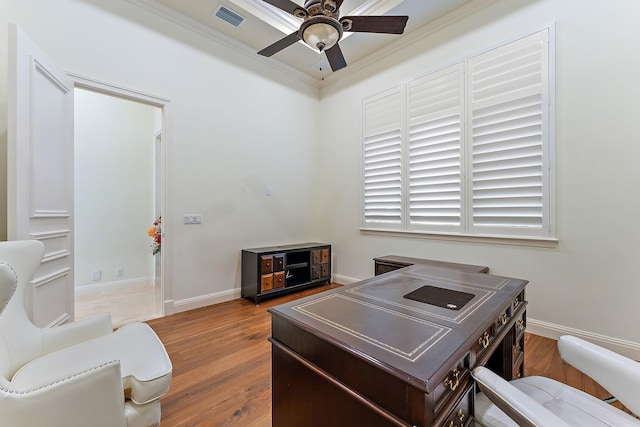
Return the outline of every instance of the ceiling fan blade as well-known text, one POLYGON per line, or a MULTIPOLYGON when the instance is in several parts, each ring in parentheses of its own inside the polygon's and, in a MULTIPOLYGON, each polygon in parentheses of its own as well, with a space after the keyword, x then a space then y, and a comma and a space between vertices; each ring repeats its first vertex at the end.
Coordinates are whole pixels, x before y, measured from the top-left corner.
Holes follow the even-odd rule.
POLYGON ((305 15, 308 14, 305 8, 295 3, 290 0, 263 0, 263 1, 276 7, 295 16, 299 16, 295 13, 297 9, 305 12, 305 15))
POLYGON ((326 57, 331 67, 334 72, 347 66, 347 64, 342 52, 337 42, 334 46, 327 50, 325 50, 326 57))
POLYGON ((269 57, 278 52, 293 44, 299 40, 298 35, 298 31, 297 31, 283 38, 258 52, 258 54, 269 57))
POLYGON ((351 22, 351 28, 345 31, 356 32, 380 33, 393 34, 403 34, 409 16, 347 16, 341 18, 340 22, 348 20, 351 22))

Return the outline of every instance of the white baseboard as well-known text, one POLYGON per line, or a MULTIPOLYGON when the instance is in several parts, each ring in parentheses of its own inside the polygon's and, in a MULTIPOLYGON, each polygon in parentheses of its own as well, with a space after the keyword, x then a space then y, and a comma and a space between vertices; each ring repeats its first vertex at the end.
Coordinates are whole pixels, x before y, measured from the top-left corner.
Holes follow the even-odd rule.
POLYGON ((358 282, 362 280, 363 279, 357 279, 347 276, 340 275, 336 274, 332 274, 332 282, 337 283, 342 285, 346 285, 358 282))
POLYGON ((571 335, 583 339, 635 360, 640 360, 640 344, 634 342, 623 340, 589 332, 554 324, 527 318, 527 332, 556 340, 563 335, 571 335))
POLYGON ((241 298, 241 289, 239 288, 233 289, 186 299, 173 301, 173 305, 171 313, 176 313, 189 310, 203 307, 241 298))
POLYGON ((78 296, 94 295, 103 292, 135 287, 153 286, 154 282, 154 278, 151 276, 146 277, 141 277, 124 280, 85 285, 75 286, 75 295, 78 296))

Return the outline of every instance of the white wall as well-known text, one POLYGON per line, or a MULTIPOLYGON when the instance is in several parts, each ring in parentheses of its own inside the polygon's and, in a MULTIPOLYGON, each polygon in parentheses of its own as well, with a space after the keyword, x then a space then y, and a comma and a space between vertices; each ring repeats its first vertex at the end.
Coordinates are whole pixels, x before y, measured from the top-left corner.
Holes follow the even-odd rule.
POLYGON ((323 133, 320 145, 322 164, 331 165, 336 173, 322 175, 320 199, 326 201, 320 215, 325 219, 324 238, 335 245, 338 273, 350 278, 364 278, 373 275, 373 257, 392 254, 429 258, 490 266, 492 273, 531 280, 528 289, 530 326, 552 335, 554 331, 579 333, 636 347, 640 340, 638 301, 640 297, 640 201, 637 188, 640 181, 640 126, 640 57, 635 54, 640 36, 640 2, 629 0, 503 0, 485 10, 396 53, 391 54, 378 64, 324 89, 320 109, 336 118, 334 124, 323 133), (359 231, 361 208, 360 168, 361 160, 361 99, 391 85, 411 79, 432 69, 555 23, 557 44, 556 138, 557 196, 557 245, 549 248, 453 241, 365 234, 359 231))
POLYGON ((82 89, 76 89, 74 98, 75 115, 74 120, 75 206, 74 219, 75 279, 77 291, 88 285, 100 285, 124 282, 131 284, 152 284, 153 268, 153 258, 150 247, 151 239, 145 231, 151 226, 154 217, 153 202, 154 134, 160 129, 160 125, 155 123, 160 109, 155 107, 82 89), (93 280, 93 271, 101 271, 101 280, 93 280), (122 268, 122 277, 116 276, 116 268, 122 268))
MULTIPOLYGON (((164 251, 168 261, 163 270, 165 284, 171 289, 176 311, 240 295, 240 252, 242 248, 320 239, 310 216, 311 206, 316 197, 312 192, 318 167, 314 151, 316 130, 315 115, 318 108, 318 91, 277 72, 262 61, 235 51, 152 15, 122 0, 0 0, 0 80, 0 111, 6 111, 7 23, 16 22, 63 69, 75 74, 169 99, 172 113, 169 121, 167 178, 164 251), (203 225, 182 225, 185 213, 202 214, 203 225), (265 196, 266 185, 272 187, 272 196, 265 196)), ((0 117, 0 145, 6 145, 6 115, 0 117)))
MULTIPOLYGON (((71 72, 171 99, 172 108, 167 223, 167 237, 173 245, 167 277, 178 309, 211 302, 218 296, 229 297, 240 284, 240 248, 312 240, 326 241, 334 245, 337 275, 358 280, 373 275, 373 256, 395 254, 488 265, 493 273, 530 279, 528 290, 530 327, 575 332, 638 347, 640 340, 637 305, 640 295, 636 265, 640 255, 640 201, 635 190, 640 178, 637 116, 640 111, 640 58, 634 53, 640 36, 640 2, 633 0, 504 0, 411 46, 394 51, 365 70, 336 80, 323 90, 320 103, 316 91, 283 76, 262 62, 150 15, 121 0, 0 0, 0 29, 15 21, 65 69, 71 72), (555 22, 557 32, 557 91, 556 138, 558 246, 547 248, 373 235, 360 233, 360 147, 361 99, 373 92, 555 22), (183 213, 202 213, 202 226, 182 226, 183 213), (331 125, 320 128, 316 117, 331 117, 331 125), (271 198, 263 194, 267 184, 274 189, 271 198)), ((6 113, 6 53, 0 50, 0 113, 6 113)), ((0 145, 6 144, 6 123, 0 114, 0 145)), ((6 46, 6 32, 0 32, 0 46, 6 46)))

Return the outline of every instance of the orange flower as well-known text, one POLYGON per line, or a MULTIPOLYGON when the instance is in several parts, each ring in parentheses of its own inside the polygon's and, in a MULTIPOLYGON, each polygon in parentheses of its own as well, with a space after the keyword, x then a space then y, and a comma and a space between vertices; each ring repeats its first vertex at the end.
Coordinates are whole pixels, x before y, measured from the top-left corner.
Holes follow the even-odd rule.
POLYGON ((147 234, 153 239, 153 243, 151 244, 152 254, 155 255, 160 251, 161 247, 161 237, 162 233, 161 228, 161 217, 159 217, 154 220, 153 224, 154 225, 147 230, 147 234))

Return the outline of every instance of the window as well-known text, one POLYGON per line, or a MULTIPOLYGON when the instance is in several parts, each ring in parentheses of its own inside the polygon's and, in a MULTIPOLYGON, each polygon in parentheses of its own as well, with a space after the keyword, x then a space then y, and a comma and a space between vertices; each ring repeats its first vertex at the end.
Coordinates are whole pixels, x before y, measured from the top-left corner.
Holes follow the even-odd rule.
POLYGON ((550 93, 549 29, 539 32, 443 68, 363 100, 363 229, 468 235, 553 237, 553 183, 550 93))

